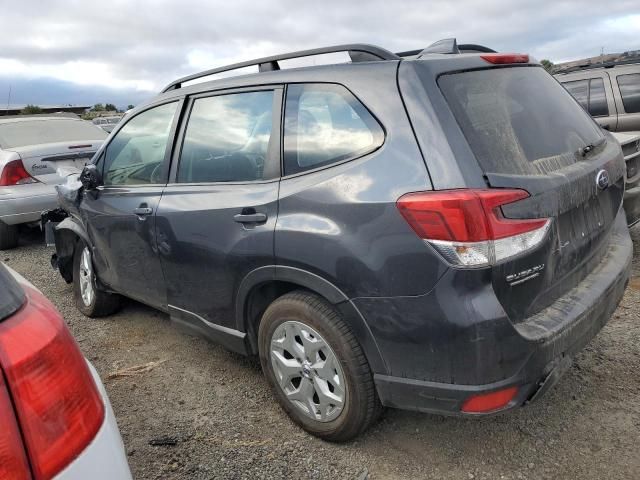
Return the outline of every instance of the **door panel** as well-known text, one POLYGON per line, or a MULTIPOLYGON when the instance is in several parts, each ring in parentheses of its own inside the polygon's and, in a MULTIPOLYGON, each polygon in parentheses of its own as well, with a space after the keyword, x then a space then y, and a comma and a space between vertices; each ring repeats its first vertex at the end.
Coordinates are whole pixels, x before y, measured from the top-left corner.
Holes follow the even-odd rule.
MULTIPOLYGON (((158 249, 167 283, 168 305, 194 313, 212 323, 231 328, 235 328, 233 310, 236 293, 243 278, 255 268, 273 263, 274 228, 277 215, 278 181, 267 183, 245 185, 227 184, 204 186, 180 185, 169 185, 164 192, 156 218, 158 249), (253 223, 239 223, 235 217, 243 214, 261 214, 266 216, 266 220, 258 219, 253 223)), ((180 312, 170 308, 172 315, 180 316, 180 312)))
MULTIPOLYGON (((211 331, 220 327, 236 328, 234 313, 235 295, 244 277, 257 267, 274 264, 274 233, 277 211, 280 168, 280 117, 282 97, 281 88, 260 87, 226 92, 217 95, 201 94, 189 100, 188 119, 177 140, 182 149, 173 155, 171 179, 162 196, 156 217, 156 226, 158 250, 167 288, 167 302, 172 318, 201 332, 211 331)), ((228 334, 225 343, 232 348, 228 334)))
POLYGON ((166 309, 166 296, 162 272, 158 258, 155 234, 155 212, 164 186, 112 187, 99 192, 96 198, 86 194, 82 203, 82 214, 94 247, 94 260, 100 280, 111 288, 130 297, 157 308, 166 309), (146 214, 138 215, 134 212, 138 208, 146 208, 152 210, 146 214))
POLYGON ((97 191, 86 194, 80 206, 80 211, 94 246, 94 260, 98 277, 104 283, 117 292, 157 308, 166 309, 166 291, 155 238, 155 215, 166 181, 169 161, 177 124, 178 114, 182 105, 181 100, 154 106, 128 119, 100 154, 97 164, 101 171, 104 185, 97 191))

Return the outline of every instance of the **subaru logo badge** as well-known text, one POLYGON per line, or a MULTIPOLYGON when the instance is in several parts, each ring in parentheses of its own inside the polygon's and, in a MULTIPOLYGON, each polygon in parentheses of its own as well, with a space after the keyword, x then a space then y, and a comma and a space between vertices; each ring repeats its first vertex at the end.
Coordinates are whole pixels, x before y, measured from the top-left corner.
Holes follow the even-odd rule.
POLYGON ((605 170, 601 170, 597 173, 596 178, 596 184, 599 189, 602 190, 606 189, 609 185, 609 175, 607 171, 605 170))

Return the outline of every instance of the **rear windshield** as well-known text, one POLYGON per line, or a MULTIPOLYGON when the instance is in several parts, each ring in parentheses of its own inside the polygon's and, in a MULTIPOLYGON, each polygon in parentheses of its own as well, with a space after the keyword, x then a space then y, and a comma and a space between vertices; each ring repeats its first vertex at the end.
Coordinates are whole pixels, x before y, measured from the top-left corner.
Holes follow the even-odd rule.
POLYGON ((89 122, 80 120, 58 119, 39 119, 41 120, 20 121, 0 124, 0 148, 7 149, 33 145, 62 142, 97 140, 106 139, 107 133, 89 122))
POLYGON ((469 144, 484 171, 489 173, 524 174, 542 174, 554 171, 575 163, 578 159, 578 150, 585 146, 599 143, 604 138, 598 126, 562 86, 540 67, 518 67, 514 68, 497 68, 444 75, 437 81, 469 144))

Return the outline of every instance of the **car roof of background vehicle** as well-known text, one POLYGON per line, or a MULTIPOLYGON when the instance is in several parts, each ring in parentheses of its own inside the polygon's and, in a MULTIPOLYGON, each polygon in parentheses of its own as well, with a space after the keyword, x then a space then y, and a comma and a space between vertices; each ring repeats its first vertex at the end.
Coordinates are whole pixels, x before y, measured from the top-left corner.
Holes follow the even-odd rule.
POLYGON ((580 65, 569 67, 555 71, 553 75, 567 75, 591 71, 592 70, 596 70, 613 69, 618 70, 627 67, 640 67, 640 61, 639 57, 634 59, 601 63, 580 65))
POLYGON ((53 120, 58 121, 68 121, 83 122, 85 121, 79 118, 75 118, 60 116, 30 117, 20 118, 15 116, 11 118, 6 118, 0 117, 0 123, 9 123, 28 122, 51 121, 53 120))

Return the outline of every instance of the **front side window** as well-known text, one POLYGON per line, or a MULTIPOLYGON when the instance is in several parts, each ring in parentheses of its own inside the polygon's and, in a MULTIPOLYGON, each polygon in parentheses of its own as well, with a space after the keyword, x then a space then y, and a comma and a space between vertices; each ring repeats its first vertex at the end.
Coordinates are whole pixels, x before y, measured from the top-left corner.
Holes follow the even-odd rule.
POLYGON ((339 85, 321 84, 294 84, 288 86, 285 111, 284 152, 284 174, 288 175, 349 159, 358 157, 371 152, 381 146, 384 140, 384 134, 382 128, 367 109, 345 88, 339 85))
POLYGON ((636 113, 640 112, 640 74, 626 74, 617 76, 617 81, 621 94, 624 107, 626 113, 636 113))
POLYGON ((272 137, 273 102, 274 92, 272 90, 222 95, 195 99, 186 128, 178 170, 178 183, 241 182, 260 180, 264 179, 264 167, 272 137))
POLYGON ((114 185, 139 185, 159 183, 162 179, 164 160, 172 124, 177 106, 177 101, 149 109, 132 118, 128 123, 123 126, 107 146, 104 163, 103 180, 105 186, 114 185))

